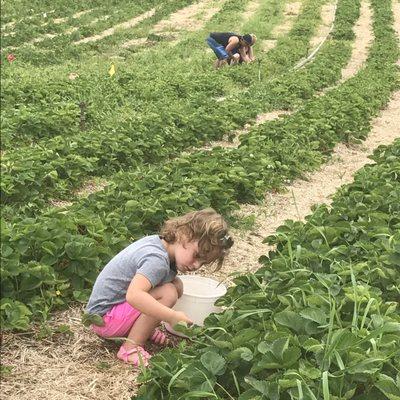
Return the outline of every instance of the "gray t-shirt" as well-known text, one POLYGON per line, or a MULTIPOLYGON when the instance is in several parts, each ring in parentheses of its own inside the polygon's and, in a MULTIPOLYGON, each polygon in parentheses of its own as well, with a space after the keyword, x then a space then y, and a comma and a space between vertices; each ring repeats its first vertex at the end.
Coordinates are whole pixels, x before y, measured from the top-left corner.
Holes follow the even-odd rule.
POLYGON ((102 316, 115 305, 126 301, 126 295, 128 287, 135 274, 139 273, 147 278, 151 283, 153 288, 161 284, 171 282, 176 276, 176 270, 171 267, 169 257, 167 251, 164 247, 160 238, 157 234, 143 238, 131 244, 115 256, 104 268, 100 273, 94 285, 86 310, 90 314, 98 314, 102 316))

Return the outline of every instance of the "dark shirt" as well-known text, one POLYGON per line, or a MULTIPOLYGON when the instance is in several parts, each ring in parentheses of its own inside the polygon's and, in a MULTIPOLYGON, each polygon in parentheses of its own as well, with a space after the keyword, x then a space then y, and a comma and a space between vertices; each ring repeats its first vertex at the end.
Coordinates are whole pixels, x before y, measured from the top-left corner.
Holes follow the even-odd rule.
MULTIPOLYGON (((228 44, 229 39, 233 36, 235 36, 239 38, 240 40, 241 36, 235 33, 231 32, 213 32, 211 33, 210 34, 210 38, 211 37, 226 48, 226 47, 228 44)), ((240 45, 237 45, 234 50, 237 50, 239 46, 240 45)))

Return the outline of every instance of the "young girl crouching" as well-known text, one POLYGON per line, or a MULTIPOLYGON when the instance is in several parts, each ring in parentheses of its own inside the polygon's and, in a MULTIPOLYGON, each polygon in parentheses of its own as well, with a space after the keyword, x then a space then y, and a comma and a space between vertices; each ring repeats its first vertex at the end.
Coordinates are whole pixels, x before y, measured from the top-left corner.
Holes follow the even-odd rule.
POLYGON ((167 322, 172 326, 181 321, 192 323, 186 314, 172 309, 176 302, 183 292, 183 282, 176 276, 178 271, 182 273, 196 271, 203 265, 209 265, 217 262, 217 269, 221 268, 224 257, 233 243, 228 233, 227 224, 222 217, 212 209, 207 209, 189 213, 165 222, 159 235, 147 236, 133 243, 120 252, 106 265, 97 278, 86 309, 89 315, 99 314, 103 321, 102 326, 92 324, 92 330, 103 338, 123 337, 127 338, 118 351, 117 358, 136 366, 143 365, 147 367, 150 354, 142 347, 148 339, 159 345, 165 344, 167 336, 157 328, 161 321, 167 322))

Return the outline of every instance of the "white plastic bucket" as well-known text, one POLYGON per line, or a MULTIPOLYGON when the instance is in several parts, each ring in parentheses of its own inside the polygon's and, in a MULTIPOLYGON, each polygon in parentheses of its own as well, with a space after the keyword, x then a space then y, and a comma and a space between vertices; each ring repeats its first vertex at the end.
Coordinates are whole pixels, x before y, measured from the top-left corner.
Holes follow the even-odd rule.
MULTIPOLYGON (((183 294, 172 309, 179 311, 183 311, 195 324, 202 326, 206 317, 212 313, 220 312, 221 308, 214 305, 217 299, 226 294, 227 289, 226 286, 213 279, 194 275, 180 275, 179 277, 183 283, 183 294)), ((172 333, 183 337, 183 335, 173 330, 171 326, 166 323, 165 325, 167 330, 172 333)))

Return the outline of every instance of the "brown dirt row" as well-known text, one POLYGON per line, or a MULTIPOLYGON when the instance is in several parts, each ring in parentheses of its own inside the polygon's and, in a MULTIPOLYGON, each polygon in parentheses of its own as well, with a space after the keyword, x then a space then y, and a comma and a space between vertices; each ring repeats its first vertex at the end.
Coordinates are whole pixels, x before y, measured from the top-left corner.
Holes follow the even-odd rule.
POLYGON ((123 23, 121 23, 104 31, 99 34, 79 40, 73 43, 77 45, 83 43, 94 42, 103 38, 109 36, 113 35, 117 30, 124 29, 129 29, 133 27, 138 24, 145 19, 149 18, 155 14, 156 9, 154 8, 133 18, 123 23))
POLYGON ((260 47, 263 52, 267 52, 275 47, 277 43, 277 38, 283 36, 289 32, 293 25, 296 17, 299 15, 301 8, 302 2, 298 1, 298 2, 287 3, 284 10, 283 15, 283 19, 282 23, 278 25, 272 30, 271 35, 272 39, 266 39, 261 41, 260 47))
POLYGON ((181 9, 169 16, 169 18, 161 21, 154 26, 153 32, 158 33, 184 30, 185 31, 196 31, 202 28, 208 20, 220 10, 225 0, 221 1, 204 0, 197 3, 192 4, 182 9, 181 9))
POLYGON ((243 16, 242 20, 242 24, 243 23, 251 19, 255 14, 258 10, 260 6, 260 4, 259 0, 253 0, 247 4, 246 8, 242 15, 243 16))
POLYGON ((336 8, 334 3, 329 3, 328 4, 324 4, 321 10, 321 19, 322 23, 318 29, 316 35, 311 39, 310 44, 310 48, 312 49, 317 46, 321 42, 322 42, 329 33, 331 27, 334 22, 335 18, 335 12, 336 8))
MULTIPOLYGON (((151 31, 151 33, 173 39, 169 43, 173 45, 178 43, 180 41, 179 34, 182 32, 193 32, 202 29, 206 23, 208 21, 219 11, 226 0, 220 0, 216 2, 211 0, 204 0, 197 3, 192 4, 179 10, 172 14, 166 19, 162 20, 155 25, 151 31)), ((147 38, 135 38, 123 43, 120 47, 125 48, 140 45, 142 45, 148 42, 147 38)))
POLYGON ((354 28, 355 38, 352 46, 353 46, 352 56, 347 66, 342 71, 342 82, 354 76, 362 67, 367 59, 369 51, 369 48, 374 39, 372 27, 372 10, 368 1, 361 1, 360 16, 354 28))

